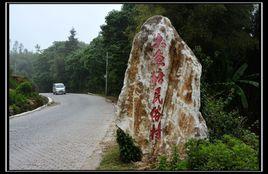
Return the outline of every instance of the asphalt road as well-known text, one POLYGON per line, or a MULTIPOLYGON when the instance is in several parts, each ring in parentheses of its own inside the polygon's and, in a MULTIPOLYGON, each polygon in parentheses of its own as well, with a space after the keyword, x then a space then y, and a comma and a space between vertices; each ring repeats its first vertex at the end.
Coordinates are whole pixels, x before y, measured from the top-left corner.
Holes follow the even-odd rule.
POLYGON ((92 156, 93 152, 98 146, 98 144, 105 135, 108 128, 114 118, 114 107, 112 103, 108 102, 102 97, 83 94, 78 94, 54 95, 50 93, 47 93, 42 95, 44 95, 52 98, 56 103, 56 105, 48 106, 41 110, 22 116, 9 119, 9 170, 79 170, 83 169, 94 170, 96 163, 88 158, 92 156))

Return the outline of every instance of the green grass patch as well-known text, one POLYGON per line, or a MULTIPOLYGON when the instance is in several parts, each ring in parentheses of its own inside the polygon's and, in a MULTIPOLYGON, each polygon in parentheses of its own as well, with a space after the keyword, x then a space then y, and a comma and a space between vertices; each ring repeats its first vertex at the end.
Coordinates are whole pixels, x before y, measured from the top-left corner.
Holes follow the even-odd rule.
POLYGON ((120 153, 119 152, 119 148, 118 144, 114 144, 116 145, 111 145, 111 147, 108 147, 106 151, 104 151, 104 153, 102 157, 102 160, 99 167, 98 166, 97 170, 136 170, 136 167, 134 163, 124 163, 120 161, 120 156, 119 158, 120 153))

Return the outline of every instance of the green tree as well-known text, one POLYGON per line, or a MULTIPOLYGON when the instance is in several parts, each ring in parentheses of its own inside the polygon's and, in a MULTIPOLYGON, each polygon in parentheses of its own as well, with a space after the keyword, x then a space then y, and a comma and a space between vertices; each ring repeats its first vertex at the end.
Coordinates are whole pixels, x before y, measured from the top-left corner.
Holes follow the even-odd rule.
POLYGON ((41 53, 41 48, 39 44, 36 44, 35 47, 37 53, 41 53))
POLYGON ((122 11, 118 11, 112 10, 106 17, 106 25, 101 26, 102 32, 101 30, 102 37, 103 35, 103 40, 105 47, 109 54, 109 63, 108 72, 109 70, 108 79, 108 95, 118 96, 120 92, 123 85, 124 74, 127 67, 127 64, 131 48, 132 38, 130 42, 128 37, 130 33, 131 28, 128 26, 133 25, 133 16, 127 11, 135 7, 129 5, 127 9, 123 7, 122 11))
POLYGON ((37 58, 37 54, 33 53, 34 52, 28 51, 25 47, 23 50, 23 44, 22 44, 17 41, 14 43, 13 50, 10 51, 9 58, 10 68, 12 68, 13 69, 15 74, 20 75, 22 75, 27 77, 32 80, 32 76, 34 72, 33 69, 33 63, 37 58))
POLYGON ((39 91, 42 92, 46 92, 51 91, 52 86, 51 88, 53 82, 51 74, 51 64, 49 60, 48 56, 44 55, 47 53, 43 53, 45 54, 40 55, 36 61, 34 63, 34 78, 33 76, 34 81, 38 87, 39 91))
POLYGON ((17 41, 15 41, 13 45, 12 52, 10 53, 16 54, 14 53, 18 53, 19 42, 17 41))
POLYGON ((74 28, 73 27, 70 31, 70 36, 68 37, 68 41, 65 42, 65 48, 66 54, 68 54, 78 49, 78 44, 79 42, 77 38, 75 38, 76 32, 74 28))
MULTIPOLYGON (((77 61, 70 61, 67 63, 68 60, 73 58, 75 60, 77 59, 80 63, 81 56, 77 57, 74 53, 88 46, 84 43, 78 41, 75 37, 76 32, 73 27, 70 32, 70 36, 69 36, 67 41, 54 41, 52 45, 46 49, 41 51, 38 43, 36 46, 37 54, 36 52, 37 58, 34 64, 35 71, 34 72, 34 81, 39 88, 43 92, 47 92, 51 91, 52 84, 57 82, 61 82, 66 84, 67 90, 70 90, 69 85, 75 81, 80 83, 81 88, 72 88, 73 92, 79 92, 82 88, 82 87, 85 82, 81 80, 83 78, 79 78, 74 74, 80 74, 78 71, 84 67, 80 64, 74 63, 77 61)), ((85 73, 80 76, 87 76, 85 73)))
POLYGON ((19 54, 22 54, 23 53, 23 49, 24 47, 22 43, 20 43, 19 46, 19 54))
POLYGON ((69 90, 73 92, 86 92, 85 88, 87 76, 88 76, 87 70, 84 65, 83 54, 83 50, 79 50, 75 52, 67 57, 66 64, 66 75, 68 76, 67 87, 69 87, 69 90))
MULTIPOLYGON (((97 38, 93 39, 90 45, 86 50, 85 48, 84 64, 88 71, 88 77, 87 81, 86 86, 89 92, 96 93, 105 93, 105 78, 104 76, 106 72, 106 49, 103 42, 103 38, 100 34, 97 38)), ((108 87, 109 85, 111 83, 108 83, 108 87)))

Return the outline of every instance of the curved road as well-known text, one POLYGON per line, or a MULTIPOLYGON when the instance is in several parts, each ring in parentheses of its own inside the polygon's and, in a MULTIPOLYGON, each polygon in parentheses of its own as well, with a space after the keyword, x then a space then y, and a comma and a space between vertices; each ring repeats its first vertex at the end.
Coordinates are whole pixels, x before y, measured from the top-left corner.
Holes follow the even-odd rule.
POLYGON ((94 170, 96 166, 92 165, 94 161, 89 162, 89 158, 97 148, 98 144, 105 135, 108 128, 114 117, 114 107, 112 103, 106 102, 104 97, 81 94, 54 95, 49 93, 43 94, 51 98, 58 104, 46 107, 44 109, 22 116, 9 119, 9 170, 79 170, 83 169, 94 170))

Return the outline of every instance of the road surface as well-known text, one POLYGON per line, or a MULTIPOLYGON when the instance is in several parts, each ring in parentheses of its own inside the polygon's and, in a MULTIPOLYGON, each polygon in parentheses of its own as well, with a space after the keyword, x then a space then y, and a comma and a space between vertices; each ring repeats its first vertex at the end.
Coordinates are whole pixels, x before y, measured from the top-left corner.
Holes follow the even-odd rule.
POLYGON ((55 95, 48 93, 43 94, 53 99, 56 103, 55 105, 49 106, 41 110, 22 116, 9 119, 9 170, 79 170, 83 169, 94 170, 97 164, 92 157, 94 150, 98 149, 98 144, 105 135, 108 128, 114 118, 114 107, 112 103, 108 102, 102 97, 92 95, 78 94, 55 95))

